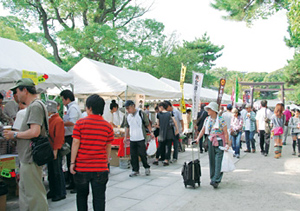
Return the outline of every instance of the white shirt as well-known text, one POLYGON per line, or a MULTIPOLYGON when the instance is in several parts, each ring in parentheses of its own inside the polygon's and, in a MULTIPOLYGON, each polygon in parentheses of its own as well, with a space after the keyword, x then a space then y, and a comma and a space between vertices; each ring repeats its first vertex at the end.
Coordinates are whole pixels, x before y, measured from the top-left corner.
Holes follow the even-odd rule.
MULTIPOLYGON (((66 122, 71 122, 75 124, 77 120, 81 118, 81 112, 80 108, 76 102, 74 100, 67 105, 67 112, 65 116, 64 114, 63 121, 66 122)), ((74 126, 65 126, 65 136, 68 136, 73 134, 73 130, 74 126)))
POLYGON ((230 111, 226 111, 226 112, 222 114, 222 116, 224 119, 226 123, 227 127, 227 129, 230 129, 231 121, 233 115, 230 111))
POLYGON ((127 120, 129 127, 130 137, 130 141, 140 141, 145 139, 143 134, 142 123, 142 119, 138 112, 139 112, 139 110, 138 108, 134 114, 128 114, 127 119, 127 120))
POLYGON ((267 116, 270 120, 272 116, 272 111, 271 113, 270 108, 269 110, 268 108, 266 113, 266 108, 262 107, 257 113, 256 118, 257 121, 258 119, 259 127, 258 129, 261 130, 265 130, 265 116, 266 116, 265 114, 267 113, 267 116))
POLYGON ((20 130, 23 120, 25 116, 27 108, 26 110, 26 108, 21 110, 20 110, 17 112, 15 121, 12 128, 18 130, 20 130))
POLYGON ((249 114, 249 116, 251 115, 250 112, 248 113, 246 113, 245 120, 244 119, 245 123, 245 130, 250 131, 251 123, 250 117, 249 117, 246 115, 249 114))

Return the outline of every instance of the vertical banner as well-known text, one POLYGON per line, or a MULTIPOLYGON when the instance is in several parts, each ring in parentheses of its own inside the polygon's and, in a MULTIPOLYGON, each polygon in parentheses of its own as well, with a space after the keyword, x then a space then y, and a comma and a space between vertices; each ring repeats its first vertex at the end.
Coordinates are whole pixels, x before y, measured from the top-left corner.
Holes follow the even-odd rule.
POLYGON ((231 99, 232 105, 233 107, 235 100, 235 89, 233 85, 232 90, 231 99))
POLYGON ((136 108, 141 108, 139 109, 143 110, 145 102, 145 95, 143 94, 136 94, 136 98, 135 102, 136 100, 135 106, 136 104, 136 108))
POLYGON ((235 93, 235 105, 238 101, 239 95, 239 90, 238 77, 236 77, 235 93))
POLYGON ((180 81, 180 89, 182 93, 182 97, 180 103, 180 109, 182 113, 185 113, 186 111, 186 107, 184 97, 184 84, 186 72, 186 67, 182 64, 181 70, 180 81))
POLYGON ((200 100, 200 95, 203 79, 203 75, 204 74, 200 73, 193 72, 193 93, 192 104, 193 102, 192 110, 193 120, 195 120, 197 119, 197 115, 199 110, 200 100))
POLYGON ((218 94, 217 103, 220 109, 220 107, 221 103, 224 92, 224 88, 226 83, 226 80, 222 78, 221 77, 220 81, 218 94))

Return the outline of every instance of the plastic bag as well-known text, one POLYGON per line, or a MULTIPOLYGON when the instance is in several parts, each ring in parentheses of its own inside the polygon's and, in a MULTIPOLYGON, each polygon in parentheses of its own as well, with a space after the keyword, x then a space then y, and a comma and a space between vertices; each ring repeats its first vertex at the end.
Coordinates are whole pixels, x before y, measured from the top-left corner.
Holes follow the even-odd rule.
POLYGON ((156 147, 156 143, 155 139, 151 139, 148 146, 147 151, 147 155, 150 156, 154 155, 156 152, 157 148, 156 147))
POLYGON ((221 172, 231 172, 235 170, 235 166, 233 156, 233 152, 235 152, 231 149, 227 150, 229 151, 224 151, 223 157, 222 161, 221 172))

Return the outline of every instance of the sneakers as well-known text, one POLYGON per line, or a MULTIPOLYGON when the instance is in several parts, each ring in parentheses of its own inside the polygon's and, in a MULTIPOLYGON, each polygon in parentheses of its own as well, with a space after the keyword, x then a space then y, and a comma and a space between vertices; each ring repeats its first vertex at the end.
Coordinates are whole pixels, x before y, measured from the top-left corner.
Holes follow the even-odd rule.
POLYGON ((243 151, 247 153, 248 153, 252 152, 251 151, 247 149, 248 150, 243 151))
POLYGON ((252 153, 255 153, 256 150, 254 149, 252 149, 252 153))
POLYGON ((295 150, 292 154, 292 155, 296 155, 296 154, 295 150))
POLYGON ((150 175, 150 168, 146 168, 145 171, 145 175, 148 176, 150 175))
POLYGON ((177 159, 172 159, 174 160, 170 160, 170 163, 176 163, 177 161, 177 159))
POLYGON ((240 155, 236 155, 236 158, 239 159, 240 157, 240 155))
POLYGON ((159 165, 159 163, 156 159, 153 163, 155 165, 159 165))
POLYGON ((286 142, 283 142, 283 145, 286 145, 286 142))
POLYGON ((131 177, 139 176, 139 172, 134 172, 134 171, 128 176, 131 177))
POLYGON ((298 157, 300 157, 300 153, 299 152, 298 157))

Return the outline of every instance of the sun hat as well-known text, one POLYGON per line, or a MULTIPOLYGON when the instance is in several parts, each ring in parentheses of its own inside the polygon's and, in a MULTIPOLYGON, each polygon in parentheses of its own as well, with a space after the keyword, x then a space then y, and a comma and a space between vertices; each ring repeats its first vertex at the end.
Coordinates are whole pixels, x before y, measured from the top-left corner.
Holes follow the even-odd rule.
POLYGON ((57 113, 57 107, 58 105, 56 101, 51 100, 47 100, 45 104, 47 109, 49 113, 57 113))
POLYGON ((33 81, 31 80, 33 79, 27 78, 23 78, 17 81, 15 86, 10 89, 11 91, 12 89, 12 91, 21 86, 34 87, 35 85, 33 81))
POLYGON ((210 109, 216 112, 217 114, 219 112, 218 109, 219 106, 218 105, 216 102, 211 102, 206 106, 204 107, 206 108, 204 108, 206 112, 208 108, 209 109, 210 109))

